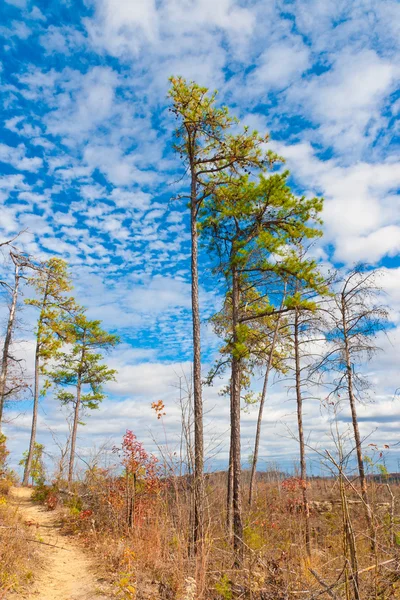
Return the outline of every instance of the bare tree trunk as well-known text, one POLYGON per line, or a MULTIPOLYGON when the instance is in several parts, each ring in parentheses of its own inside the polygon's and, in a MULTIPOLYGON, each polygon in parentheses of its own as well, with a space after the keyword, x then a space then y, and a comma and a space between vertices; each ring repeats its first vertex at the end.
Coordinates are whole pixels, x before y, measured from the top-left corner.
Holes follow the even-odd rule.
MULTIPOLYGON (((280 319, 278 316, 275 328, 268 358, 259 408, 256 432, 255 441, 251 471, 248 502, 250 506, 253 499, 257 468, 261 430, 264 406, 267 392, 269 375, 272 367, 274 353, 279 331, 280 319)), ((283 297, 281 304, 281 309, 283 306, 283 301, 286 291, 286 285, 285 287, 283 297)))
MULTIPOLYGON (((231 538, 233 533, 233 472, 232 449, 232 435, 230 435, 229 459, 228 470, 227 490, 226 509, 226 523, 228 534, 231 538)), ((230 392, 230 397, 232 394, 230 392)))
POLYGON ((34 379, 34 400, 32 418, 31 432, 29 449, 24 471, 23 481, 23 485, 26 486, 29 484, 29 478, 31 469, 36 438, 37 423, 39 400, 39 372, 40 350, 40 341, 38 338, 36 345, 35 356, 34 379))
POLYGON ((77 384, 77 393, 74 413, 74 417, 72 430, 71 437, 71 448, 69 464, 68 475, 68 486, 72 485, 74 470, 75 455, 77 432, 78 426, 81 401, 81 377, 79 373, 77 384))
POLYGON ((4 341, 2 356, 2 362, 0 378, 0 434, 2 424, 4 407, 6 394, 7 375, 9 356, 9 350, 11 342, 15 319, 16 309, 17 304, 20 275, 20 268, 18 262, 14 259, 14 286, 12 294, 12 301, 10 307, 6 333, 4 341))
POLYGON ((273 343, 269 356, 265 374, 258 415, 254 448, 253 455, 250 479, 248 503, 251 506, 253 499, 258 459, 259 447, 264 406, 267 392, 269 375, 272 363, 273 348, 274 344, 273 343))
POLYGON ((234 542, 235 566, 239 567, 243 560, 243 532, 242 513, 241 490, 241 435, 240 418, 241 382, 241 359, 237 357, 236 350, 236 345, 238 341, 237 328, 239 323, 238 316, 240 297, 238 275, 236 270, 233 266, 232 271, 232 313, 233 335, 234 350, 232 354, 231 397, 231 440, 232 462, 232 486, 233 508, 233 528, 234 542))
POLYGON ((345 492, 342 468, 339 471, 339 477, 341 501, 343 520, 343 531, 344 535, 343 546, 343 550, 346 562, 345 571, 346 598, 349 596, 349 585, 350 581, 347 554, 350 553, 351 578, 355 600, 360 600, 359 589, 358 566, 357 550, 354 532, 350 516, 347 498, 345 492))
POLYGON ((193 334, 193 384, 194 406, 194 450, 195 454, 194 467, 194 536, 195 548, 203 540, 204 532, 204 453, 203 430, 203 411, 201 369, 201 343, 199 297, 198 268, 198 247, 197 214, 198 213, 196 176, 193 164, 192 167, 191 194, 191 291, 193 334))
POLYGON ((344 349, 346 368, 347 387, 352 418, 352 423, 356 447, 356 452, 360 482, 361 493, 364 505, 366 517, 371 537, 371 546, 374 551, 376 546, 375 531, 373 521, 373 517, 368 495, 362 451, 362 447, 357 415, 356 404, 356 399, 354 393, 353 377, 348 338, 346 305, 344 297, 342 293, 341 309, 344 341, 344 349))
POLYGON ((298 309, 295 309, 294 320, 294 342, 295 364, 295 373, 297 409, 298 431, 299 437, 300 459, 300 473, 302 489, 303 509, 305 520, 305 531, 306 549, 308 556, 311 556, 311 546, 310 515, 307 488, 307 475, 303 421, 303 416, 302 412, 303 406, 303 402, 301 384, 301 366, 299 346, 299 316, 298 309))

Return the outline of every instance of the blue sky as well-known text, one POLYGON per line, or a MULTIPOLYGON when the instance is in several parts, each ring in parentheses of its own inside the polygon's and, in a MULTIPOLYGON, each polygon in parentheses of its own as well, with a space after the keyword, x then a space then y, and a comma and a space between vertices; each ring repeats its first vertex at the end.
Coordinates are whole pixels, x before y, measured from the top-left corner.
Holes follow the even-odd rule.
MULTIPOLYGON (((110 386, 110 397, 79 435, 81 451, 110 437, 117 439, 128 426, 150 445, 163 431, 150 412, 150 403, 163 397, 167 406, 166 422, 172 437, 178 429, 179 413, 175 403, 177 374, 189 372, 191 343, 188 256, 188 226, 185 208, 171 199, 183 185, 180 166, 170 147, 173 128, 166 97, 169 75, 182 75, 219 91, 219 96, 246 125, 271 134, 271 147, 286 157, 297 192, 325 195, 324 239, 314 252, 323 263, 350 266, 359 260, 384 267, 383 280, 394 326, 390 340, 382 337, 383 352, 367 367, 376 388, 376 402, 364 409, 363 433, 380 444, 398 442, 396 418, 400 418, 400 408, 392 396, 398 385, 400 282, 400 166, 399 141, 400 5, 393 1, 340 1, 135 0, 51 1, 7 0, 0 8, 2 114, 1 118, 0 165, 1 237, 26 229, 19 245, 36 257, 63 256, 71 265, 78 299, 87 306, 90 317, 102 319, 106 327, 121 334, 123 342, 109 360, 120 373, 118 382, 110 386)), ((283 385, 275 384, 272 389, 261 454, 264 458, 289 464, 296 455, 295 443, 287 437, 286 425, 294 424, 293 399, 283 385)), ((205 391, 210 447, 221 444, 221 457, 226 456, 227 404, 215 388, 205 391)), ((66 432, 63 417, 50 396, 42 405, 39 435, 51 445, 50 429, 61 438, 66 432)), ((12 407, 7 431, 16 454, 27 445, 29 413, 23 414, 24 405, 12 407)), ((311 400, 306 409, 309 433, 319 439, 327 430, 327 418, 311 400)), ((204 320, 218 304, 218 296, 205 268, 202 278, 201 300, 204 320)), ((26 309, 20 347, 31 364, 33 315, 26 309)), ((254 412, 244 416, 243 435, 244 458, 249 452, 256 418, 254 412)), ((204 326, 204 360, 211 361, 217 343, 206 322, 204 326)))

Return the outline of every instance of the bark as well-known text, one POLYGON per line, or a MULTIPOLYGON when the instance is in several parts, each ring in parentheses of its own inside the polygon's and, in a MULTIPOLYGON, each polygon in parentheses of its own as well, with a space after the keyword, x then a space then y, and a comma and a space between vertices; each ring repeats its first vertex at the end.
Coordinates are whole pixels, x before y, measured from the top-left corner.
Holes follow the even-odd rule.
POLYGON ((233 266, 232 273, 232 313, 233 335, 234 350, 232 356, 231 391, 231 441, 232 463, 232 486, 233 508, 233 530, 234 542, 235 566, 238 567, 242 564, 243 558, 243 531, 242 514, 241 491, 241 442, 240 419, 241 373, 241 359, 237 356, 236 347, 238 340, 237 329, 239 321, 238 316, 240 296, 238 275, 236 270, 233 266))
POLYGON ((233 475, 232 452, 232 436, 230 436, 229 462, 228 469, 227 493, 226 508, 226 523, 228 534, 231 538, 233 533, 233 475))
POLYGON ((79 420, 79 416, 81 403, 81 376, 79 373, 77 383, 77 391, 75 407, 74 414, 73 426, 71 436, 71 447, 69 464, 68 477, 68 486, 72 485, 75 459, 75 455, 77 432, 79 420))
POLYGON ((294 342, 295 364, 295 380, 297 407, 298 432, 299 438, 300 460, 300 472, 302 491, 303 510, 305 519, 305 532, 306 550, 309 557, 311 555, 310 515, 307 488, 307 473, 305 447, 303 424, 303 403, 301 383, 301 364, 299 344, 299 328, 300 326, 298 309, 295 309, 294 320, 294 342))
POLYGON ((39 400, 39 373, 40 351, 40 341, 38 338, 36 345, 35 356, 34 379, 34 398, 32 418, 31 432, 29 449, 24 471, 23 481, 23 485, 26 486, 29 484, 29 478, 31 469, 36 438, 37 423, 39 400))
POLYGON ((38 324, 37 340, 35 354, 34 383, 34 399, 31 430, 30 442, 27 459, 24 471, 23 482, 24 487, 28 485, 30 473, 31 469, 36 438, 37 422, 39 402, 39 386, 40 364, 41 340, 41 333, 44 316, 44 313, 48 297, 49 279, 48 277, 43 298, 38 324))
POLYGON ((345 580, 346 598, 350 596, 349 587, 351 577, 354 593, 354 600, 360 600, 359 591, 358 566, 357 550, 354 532, 351 521, 348 503, 345 491, 342 471, 340 469, 339 474, 340 491, 343 523, 343 554, 346 559, 345 572, 345 580), (347 557, 350 553, 351 576, 349 573, 349 567, 347 557))
POLYGON ((194 537, 195 549, 203 539, 204 533, 204 454, 203 431, 203 411, 201 369, 201 348, 200 325, 198 266, 198 246, 197 213, 198 208, 197 199, 197 190, 195 168, 192 163, 191 168, 192 175, 191 184, 191 291, 193 334, 193 386, 194 408, 194 519, 194 537))
POLYGON ((254 448, 250 480, 248 503, 251 506, 253 499, 256 476, 261 430, 264 406, 267 392, 269 375, 271 369, 273 352, 274 348, 274 344, 273 342, 269 355, 265 374, 258 415, 254 448))
POLYGON ((346 369, 347 388, 351 412, 353 429, 356 446, 356 453, 360 482, 361 494, 365 510, 365 513, 371 537, 371 544, 373 551, 375 548, 375 532, 372 512, 369 500, 363 459, 362 454, 362 446, 360 433, 358 423, 356 404, 356 398, 354 392, 353 376, 350 351, 347 326, 347 315, 345 299, 342 294, 341 305, 342 320, 344 343, 344 354, 346 369))
POLYGON ((9 350, 11 342, 15 319, 16 310, 17 304, 20 275, 20 268, 17 262, 14 261, 15 270, 14 271, 14 286, 12 294, 12 301, 10 307, 6 333, 4 341, 2 356, 2 362, 0 378, 0 434, 2 425, 4 407, 6 395, 6 390, 9 354, 9 350))

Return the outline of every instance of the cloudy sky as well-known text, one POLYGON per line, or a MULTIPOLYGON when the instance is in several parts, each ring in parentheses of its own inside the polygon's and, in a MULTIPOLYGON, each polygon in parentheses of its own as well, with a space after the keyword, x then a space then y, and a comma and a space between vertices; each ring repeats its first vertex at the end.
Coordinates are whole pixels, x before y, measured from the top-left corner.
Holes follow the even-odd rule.
MULTIPOLYGON (((325 196, 324 240, 316 251, 323 262, 346 268, 361 260, 381 267, 393 324, 390 338, 381 337, 382 352, 367 368, 375 387, 375 402, 360 410, 363 434, 379 445, 399 442, 400 403, 393 397, 399 384, 400 234, 400 161, 399 144, 400 4, 390 0, 217 0, 38 0, 6 0, 0 7, 1 60, 0 65, 2 107, 0 153, 1 237, 26 229, 19 246, 36 257, 63 256, 70 264, 79 301, 88 306, 88 314, 122 336, 122 344, 109 359, 120 374, 101 410, 89 418, 79 437, 80 452, 109 438, 118 440, 127 427, 154 448, 153 438, 163 440, 163 426, 151 415, 150 402, 163 398, 167 413, 164 422, 172 444, 179 425, 176 384, 182 374, 189 375, 191 342, 188 255, 188 225, 185 207, 172 200, 182 171, 170 148, 173 126, 166 97, 170 75, 182 75, 220 92, 219 96, 246 125, 271 133, 271 146, 286 158, 297 192, 325 196)), ((286 430, 294 425, 293 393, 277 382, 272 388, 266 412, 261 459, 291 466, 297 447, 286 430)), ((221 459, 227 456, 228 405, 215 388, 205 390, 210 455, 219 447, 221 459)), ((16 457, 28 445, 29 401, 10 408, 7 432, 16 457)), ((65 430, 64 418, 50 396, 42 403, 38 438, 52 446, 50 430, 62 440, 65 430)), ((206 269, 202 275, 205 363, 212 360, 217 344, 205 321, 219 301, 206 269)), ((307 401, 305 410, 310 441, 328 442, 329 419, 316 401, 307 401)), ((23 312, 20 332, 28 368, 31 364, 33 313, 23 312)), ((249 455, 256 419, 254 411, 243 415, 243 459, 249 455)), ((398 465, 394 447, 389 453, 392 469, 398 465)), ((343 411, 340 424, 347 427, 347 412, 343 411)))

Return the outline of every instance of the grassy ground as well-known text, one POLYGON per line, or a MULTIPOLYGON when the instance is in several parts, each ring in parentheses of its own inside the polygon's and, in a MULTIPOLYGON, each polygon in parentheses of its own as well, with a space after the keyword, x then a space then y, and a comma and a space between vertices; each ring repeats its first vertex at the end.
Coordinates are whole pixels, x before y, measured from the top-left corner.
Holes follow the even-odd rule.
POLYGON ((205 541, 201 552, 194 556, 190 541, 191 503, 190 487, 184 479, 172 478, 154 493, 138 487, 135 492, 133 514, 129 515, 126 480, 103 473, 98 473, 77 486, 74 494, 59 494, 65 503, 65 528, 76 535, 101 558, 122 598, 141 600, 189 600, 193 599, 216 600, 248 599, 255 600, 275 600, 327 598, 348 599, 354 598, 384 600, 400 599, 400 520, 398 516, 400 503, 400 486, 396 484, 390 489, 394 496, 395 516, 392 520, 392 496, 386 484, 371 483, 369 489, 374 510, 377 545, 373 553, 363 506, 354 486, 347 485, 345 491, 348 514, 345 526, 337 480, 319 480, 310 482, 312 549, 311 557, 307 556, 304 535, 304 515, 301 510, 301 490, 292 482, 287 486, 280 480, 259 482, 254 504, 249 508, 244 487, 243 500, 245 550, 243 563, 239 569, 235 568, 231 539, 225 527, 225 483, 223 474, 207 479, 207 520, 205 541), (355 564, 349 552, 349 544, 345 528, 350 526, 355 545, 355 564), (195 593, 192 577, 198 582, 195 593))
POLYGON ((7 598, 13 592, 29 589, 40 561, 40 553, 37 545, 29 540, 35 537, 35 533, 29 525, 23 522, 13 497, 10 493, 11 486, 3 479, 0 489, 0 599, 7 598))

